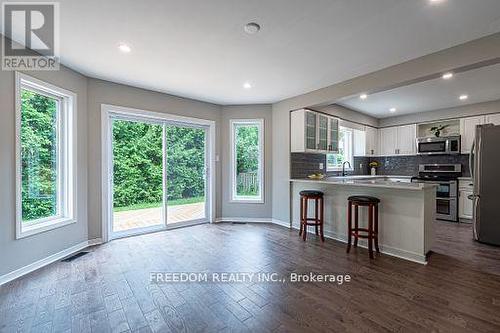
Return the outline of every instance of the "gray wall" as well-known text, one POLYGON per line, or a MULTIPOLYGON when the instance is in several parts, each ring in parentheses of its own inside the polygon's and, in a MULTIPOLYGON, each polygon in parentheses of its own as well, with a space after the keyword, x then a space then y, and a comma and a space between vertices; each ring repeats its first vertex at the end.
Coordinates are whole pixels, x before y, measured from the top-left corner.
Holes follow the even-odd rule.
POLYGON ((439 110, 435 110, 431 112, 424 112, 413 114, 394 117, 390 117, 379 120, 379 126, 384 127, 408 124, 419 123, 450 119, 496 113, 500 113, 500 100, 493 101, 468 105, 459 107, 449 108, 439 110))
POLYGON ((271 182, 273 157, 272 150, 272 110, 271 105, 248 105, 246 106, 224 106, 222 109, 221 136, 222 148, 222 153, 221 157, 223 162, 222 167, 222 213, 220 217, 225 218, 237 217, 260 218, 272 218, 272 180, 271 182), (256 119, 259 118, 264 119, 264 144, 265 155, 264 158, 264 182, 265 186, 264 191, 264 204, 252 203, 245 204, 239 203, 230 203, 231 192, 230 185, 231 176, 230 163, 231 154, 229 121, 232 119, 256 119))
MULTIPOLYGON (((221 106, 197 101, 114 83, 95 79, 88 79, 88 97, 89 131, 88 137, 89 155, 89 239, 100 238, 102 233, 101 202, 101 186, 102 182, 101 173, 101 104, 108 104, 165 113, 216 121, 216 154, 220 156, 220 128, 221 106)), ((216 188, 216 216, 220 216, 221 210, 221 167, 219 161, 216 166, 217 183, 216 188)))
POLYGON ((16 212, 15 203, 15 104, 15 77, 14 72, 0 71, 0 113, 1 117, 0 126, 0 226, 0 276, 57 253, 77 244, 87 241, 88 226, 87 211, 87 106, 87 79, 83 76, 62 66, 60 71, 27 72, 26 74, 73 92, 77 94, 77 162, 77 223, 66 226, 18 240, 15 239, 15 216, 16 212))

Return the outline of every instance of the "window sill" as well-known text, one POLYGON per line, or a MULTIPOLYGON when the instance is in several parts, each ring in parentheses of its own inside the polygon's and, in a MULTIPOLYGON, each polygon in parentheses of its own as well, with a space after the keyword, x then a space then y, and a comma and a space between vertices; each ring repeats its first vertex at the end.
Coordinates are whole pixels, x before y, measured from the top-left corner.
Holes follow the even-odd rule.
POLYGON ((240 204, 264 204, 264 200, 260 198, 252 199, 254 198, 247 198, 241 197, 243 198, 234 198, 229 201, 229 203, 240 204))
POLYGON ((35 235, 41 233, 56 229, 65 226, 76 223, 76 218, 59 218, 57 219, 51 220, 44 222, 38 223, 28 226, 23 227, 21 224, 17 230, 16 235, 16 239, 20 239, 35 235))
MULTIPOLYGON (((326 171, 329 172, 336 172, 340 171, 341 173, 342 169, 343 168, 334 168, 328 169, 327 167, 326 171)), ((354 171, 354 169, 352 168, 346 168, 345 171, 350 172, 354 171)))

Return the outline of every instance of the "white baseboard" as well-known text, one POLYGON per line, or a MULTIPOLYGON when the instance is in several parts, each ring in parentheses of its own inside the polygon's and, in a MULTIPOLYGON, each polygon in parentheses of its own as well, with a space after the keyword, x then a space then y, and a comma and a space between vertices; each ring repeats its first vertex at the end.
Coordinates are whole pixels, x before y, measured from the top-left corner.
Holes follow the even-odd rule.
POLYGON ((34 271, 64 258, 82 250, 90 246, 97 245, 102 243, 102 239, 98 238, 79 243, 66 249, 30 264, 6 274, 0 277, 0 286, 6 283, 16 279, 30 273, 34 271))
POLYGON ((94 238, 96 239, 92 239, 88 241, 88 246, 93 246, 102 244, 103 242, 102 238, 94 238))
MULTIPOLYGON (((381 253, 395 257, 414 262, 420 264, 427 265, 427 257, 419 254, 388 246, 380 245, 380 249, 381 253)), ((330 239, 342 242, 343 243, 347 243, 347 238, 345 235, 341 235, 334 233, 329 232, 325 232, 323 237, 330 239)), ((284 221, 276 220, 273 219, 273 223, 289 228, 289 224, 284 221)), ((367 248, 367 241, 363 239, 359 239, 358 246, 363 248, 367 248)), ((315 233, 309 230, 307 234, 311 234, 315 236, 315 233)), ((298 226, 292 226, 292 229, 299 230, 298 226)))
POLYGON ((285 227, 290 228, 290 223, 282 220, 276 219, 273 218, 272 221, 273 224, 275 224, 285 227))
POLYGON ((215 223, 226 222, 231 222, 250 223, 272 223, 272 219, 270 218, 250 218, 232 217, 220 217, 222 218, 217 218, 215 219, 215 223))

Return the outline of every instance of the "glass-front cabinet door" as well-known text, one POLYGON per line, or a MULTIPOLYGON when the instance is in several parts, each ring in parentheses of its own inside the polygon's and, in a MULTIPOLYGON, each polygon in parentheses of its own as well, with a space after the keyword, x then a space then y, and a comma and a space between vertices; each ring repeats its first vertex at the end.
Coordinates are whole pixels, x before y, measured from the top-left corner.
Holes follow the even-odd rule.
POLYGON ((328 149, 328 126, 329 118, 326 116, 322 115, 318 115, 318 150, 327 151, 328 149))
POLYGON ((317 119, 318 115, 316 113, 310 112, 306 112, 305 116, 306 118, 306 150, 316 150, 317 148, 317 119))
POLYGON ((328 129, 329 133, 328 138, 328 150, 334 152, 338 152, 339 129, 339 123, 338 119, 334 118, 329 118, 329 124, 328 129))

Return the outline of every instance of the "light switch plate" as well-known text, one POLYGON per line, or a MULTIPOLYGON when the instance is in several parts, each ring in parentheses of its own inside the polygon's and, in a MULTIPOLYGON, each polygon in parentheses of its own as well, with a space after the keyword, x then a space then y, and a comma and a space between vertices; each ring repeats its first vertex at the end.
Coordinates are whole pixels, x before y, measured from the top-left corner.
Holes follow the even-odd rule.
POLYGON ((324 164, 323 163, 319 163, 319 169, 323 169, 324 164))

